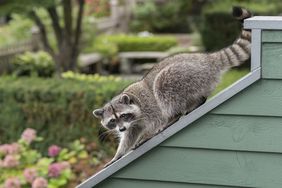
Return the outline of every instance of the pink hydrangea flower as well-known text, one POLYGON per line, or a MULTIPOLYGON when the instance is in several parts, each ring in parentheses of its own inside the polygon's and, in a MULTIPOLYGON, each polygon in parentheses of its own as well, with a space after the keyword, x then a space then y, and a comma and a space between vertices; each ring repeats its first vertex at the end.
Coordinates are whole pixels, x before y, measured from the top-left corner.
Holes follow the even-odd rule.
POLYGON ((49 185, 48 184, 47 180, 42 177, 39 177, 35 179, 32 184, 32 188, 45 188, 49 185))
POLYGON ((48 154, 50 157, 54 157, 58 155, 60 153, 61 149, 60 147, 56 145, 53 145, 49 147, 48 150, 48 154))
POLYGON ((60 176, 61 172, 63 169, 62 170, 62 165, 59 163, 54 163, 50 165, 49 164, 48 171, 48 176, 51 177, 56 177, 60 176))
POLYGON ((3 167, 10 168, 15 167, 19 165, 19 162, 17 158, 15 157, 17 156, 12 155, 8 155, 4 158, 3 163, 3 167))
POLYGON ((13 143, 9 145, 8 146, 8 154, 16 154, 20 152, 20 145, 17 143, 13 143))
POLYGON ((29 144, 36 138, 36 131, 34 129, 28 128, 22 133, 21 138, 29 144))
POLYGON ((21 184, 19 179, 16 177, 13 177, 9 178, 5 181, 4 188, 21 188, 21 184))
POLYGON ((70 164, 66 161, 64 161, 59 164, 61 164, 61 168, 64 170, 70 168, 70 164))
POLYGON ((25 169, 23 174, 27 182, 31 183, 35 180, 37 176, 37 172, 35 168, 28 168, 26 169, 25 169))
POLYGON ((49 165, 48 170, 48 176, 51 177, 56 177, 60 176, 61 172, 66 169, 69 168, 70 168, 70 166, 68 162, 64 161, 65 162, 56 163, 52 163, 54 164, 49 165))
POLYGON ((9 146, 8 144, 2 144, 4 145, 0 145, 0 153, 5 155, 8 154, 9 148, 8 150, 9 146))
POLYGON ((8 144, 0 145, 0 154, 5 154, 3 155, 10 154, 15 154, 19 153, 20 149, 20 145, 17 143, 11 143, 13 144, 8 144))

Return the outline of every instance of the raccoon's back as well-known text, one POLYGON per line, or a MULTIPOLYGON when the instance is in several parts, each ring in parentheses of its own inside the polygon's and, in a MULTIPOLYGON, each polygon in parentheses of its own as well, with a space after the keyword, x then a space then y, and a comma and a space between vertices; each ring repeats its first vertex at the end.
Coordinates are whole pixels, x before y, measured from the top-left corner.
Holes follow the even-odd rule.
POLYGON ((193 54, 185 53, 180 53, 182 54, 178 54, 171 56, 170 56, 164 59, 153 67, 143 78, 147 85, 151 88, 153 87, 153 83, 157 75, 164 69, 169 66, 176 66, 181 63, 181 64, 185 63, 184 65, 187 70, 188 67, 189 72, 186 73, 191 75, 195 72, 204 71, 202 72, 211 71, 212 67, 211 63, 212 64, 214 63, 215 59, 208 54, 202 53, 191 53, 193 54))

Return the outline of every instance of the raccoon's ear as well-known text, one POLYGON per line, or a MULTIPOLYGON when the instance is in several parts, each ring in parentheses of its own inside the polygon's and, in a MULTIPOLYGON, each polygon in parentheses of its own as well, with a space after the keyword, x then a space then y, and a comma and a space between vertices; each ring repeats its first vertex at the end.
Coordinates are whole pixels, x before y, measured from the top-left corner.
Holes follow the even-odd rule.
POLYGON ((122 94, 121 99, 120 97, 120 102, 124 104, 131 104, 132 102, 131 98, 129 98, 131 97, 126 94, 122 94))
POLYGON ((93 115, 96 117, 101 119, 103 116, 104 110, 102 109, 97 109, 93 111, 93 115))

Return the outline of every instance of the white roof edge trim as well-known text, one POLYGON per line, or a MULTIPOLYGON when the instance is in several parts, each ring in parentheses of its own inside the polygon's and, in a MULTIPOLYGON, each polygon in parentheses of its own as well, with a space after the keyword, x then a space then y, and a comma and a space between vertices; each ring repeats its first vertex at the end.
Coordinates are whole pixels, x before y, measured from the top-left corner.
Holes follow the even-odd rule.
POLYGON ((244 28, 249 29, 260 29, 277 30, 281 30, 282 28, 282 16, 256 16, 249 18, 245 20, 244 21, 244 28))
POLYGON ((187 115, 182 117, 176 122, 159 134, 152 138, 142 145, 135 150, 130 152, 120 159, 111 165, 92 176, 82 183, 75 188, 91 188, 101 182, 108 177, 127 165, 150 150, 164 141, 182 129, 188 126, 195 121, 233 96, 246 88, 261 78, 261 69, 262 68, 258 67, 228 87, 199 107, 187 115))

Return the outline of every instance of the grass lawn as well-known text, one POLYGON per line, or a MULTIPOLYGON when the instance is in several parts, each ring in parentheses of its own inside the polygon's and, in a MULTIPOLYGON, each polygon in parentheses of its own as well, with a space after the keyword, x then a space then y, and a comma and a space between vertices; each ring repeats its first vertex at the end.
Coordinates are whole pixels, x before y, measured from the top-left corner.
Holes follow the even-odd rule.
POLYGON ((247 69, 235 69, 231 70, 227 72, 222 76, 221 81, 215 90, 212 94, 211 96, 213 96, 215 95, 224 89, 229 86, 236 81, 247 74, 248 72, 249 74, 249 70, 247 69))

